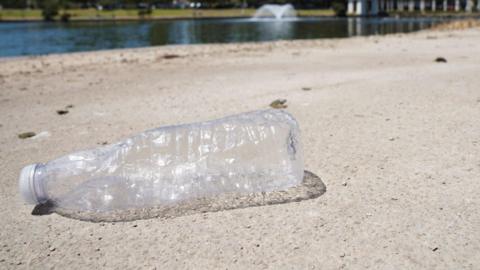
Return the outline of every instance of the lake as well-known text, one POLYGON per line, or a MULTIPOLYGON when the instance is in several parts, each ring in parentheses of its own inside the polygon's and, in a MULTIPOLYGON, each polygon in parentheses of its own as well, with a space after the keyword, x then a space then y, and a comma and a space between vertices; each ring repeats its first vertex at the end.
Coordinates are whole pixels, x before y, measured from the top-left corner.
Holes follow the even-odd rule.
POLYGON ((326 17, 324 18, 315 18, 283 20, 247 19, 204 19, 200 20, 188 19, 148 21, 135 21, 115 22, 95 21, 62 23, 30 22, 8 23, 0 23, 0 57, 34 55, 123 48, 128 48, 176 44, 228 43, 237 42, 249 42, 282 40, 329 38, 342 38, 362 35, 380 35, 392 33, 402 33, 415 31, 431 27, 446 20, 438 18, 340 18, 326 17))

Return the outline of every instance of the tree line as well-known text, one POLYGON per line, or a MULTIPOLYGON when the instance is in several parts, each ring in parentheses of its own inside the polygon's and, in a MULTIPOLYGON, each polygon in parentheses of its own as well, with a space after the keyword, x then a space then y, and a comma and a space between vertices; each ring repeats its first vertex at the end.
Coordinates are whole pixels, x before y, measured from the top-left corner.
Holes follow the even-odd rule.
POLYGON ((265 0, 0 0, 0 5, 4 8, 10 8, 23 9, 27 8, 36 9, 41 9, 47 6, 55 4, 62 8, 96 8, 100 6, 107 9, 139 9, 152 7, 165 8, 180 8, 191 2, 201 3, 201 7, 214 8, 241 8, 250 7, 255 8, 268 3, 273 3, 280 4, 289 3, 295 6, 295 8, 307 9, 322 8, 327 8, 331 7, 332 0, 275 0, 271 1, 265 0))
POLYGON ((195 3, 195 8, 210 8, 214 9, 231 8, 256 8, 264 4, 283 4, 287 3, 291 4, 297 9, 322 9, 333 8, 338 15, 343 15, 345 12, 345 0, 276 0, 272 1, 266 0, 0 0, 0 8, 27 9, 41 9, 43 18, 47 21, 51 21, 58 17, 61 21, 68 21, 72 15, 67 11, 70 9, 81 9, 94 8, 104 10, 129 9, 138 9, 138 15, 143 16, 151 14, 153 8, 188 8, 190 3, 195 3))

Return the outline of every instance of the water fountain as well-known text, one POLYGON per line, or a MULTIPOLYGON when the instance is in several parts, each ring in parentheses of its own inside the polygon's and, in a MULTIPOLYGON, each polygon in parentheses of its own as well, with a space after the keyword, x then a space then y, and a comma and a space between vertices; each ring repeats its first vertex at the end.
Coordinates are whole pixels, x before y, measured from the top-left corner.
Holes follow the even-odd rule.
POLYGON ((257 10, 253 16, 253 18, 274 18, 278 20, 286 18, 296 18, 296 12, 294 8, 291 4, 280 5, 276 4, 266 4, 264 5, 263 5, 258 9, 257 10))

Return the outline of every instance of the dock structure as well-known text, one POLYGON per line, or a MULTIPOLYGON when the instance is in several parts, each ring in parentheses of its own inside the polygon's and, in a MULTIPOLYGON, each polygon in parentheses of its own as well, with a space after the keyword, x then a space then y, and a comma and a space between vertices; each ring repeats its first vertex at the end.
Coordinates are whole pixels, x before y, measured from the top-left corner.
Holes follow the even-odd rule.
MULTIPOLYGON (((347 0, 347 15, 352 16, 373 16, 394 11, 405 11, 410 12, 417 11, 424 12, 428 11, 432 12, 439 11, 453 11, 458 12, 462 11, 471 12, 474 6, 474 0, 347 0)), ((476 9, 480 8, 480 0, 479 3, 476 9)))

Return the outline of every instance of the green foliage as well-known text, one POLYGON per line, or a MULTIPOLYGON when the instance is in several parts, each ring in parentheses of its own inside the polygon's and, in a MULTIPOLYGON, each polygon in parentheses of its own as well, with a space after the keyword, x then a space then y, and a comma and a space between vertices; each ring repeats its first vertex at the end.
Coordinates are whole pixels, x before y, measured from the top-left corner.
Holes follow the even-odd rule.
POLYGON ((332 9, 333 9, 335 14, 338 16, 342 17, 346 16, 346 5, 344 0, 333 0, 332 5, 332 9))
POLYGON ((66 22, 70 21, 71 15, 70 13, 66 12, 65 12, 61 14, 60 19, 62 22, 66 22))
POLYGON ((142 17, 146 16, 150 16, 152 13, 152 9, 150 8, 144 8, 146 9, 142 9, 138 10, 138 16, 142 17))
POLYGON ((53 21, 54 19, 58 14, 60 6, 60 4, 58 0, 44 0, 42 4, 42 15, 45 21, 53 21))

